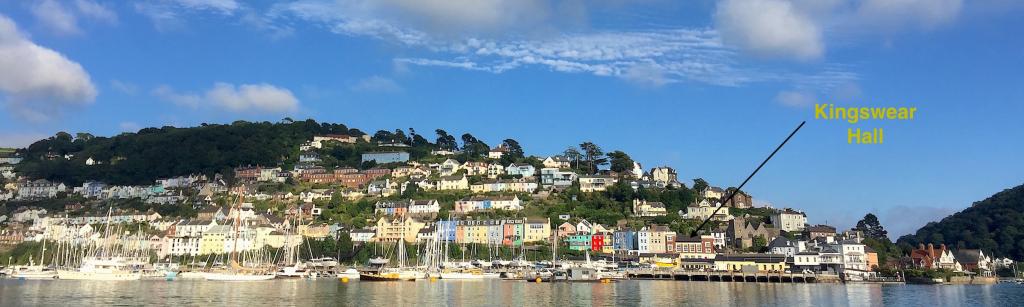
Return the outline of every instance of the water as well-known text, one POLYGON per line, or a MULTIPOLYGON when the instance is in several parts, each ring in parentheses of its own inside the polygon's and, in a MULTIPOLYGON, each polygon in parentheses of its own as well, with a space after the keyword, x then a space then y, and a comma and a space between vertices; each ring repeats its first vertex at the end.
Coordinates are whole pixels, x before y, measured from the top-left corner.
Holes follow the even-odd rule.
POLYGON ((699 282, 631 280, 609 284, 593 283, 534 283, 493 280, 479 281, 389 282, 377 283, 353 281, 342 283, 334 279, 308 280, 283 280, 243 283, 197 281, 170 281, 101 282, 56 280, 50 281, 30 281, 0 279, 0 306, 136 305, 221 306, 296 306, 323 305, 356 306, 611 306, 879 306, 1024 306, 1024 286, 1012 284, 986 285, 886 285, 785 284, 699 282))

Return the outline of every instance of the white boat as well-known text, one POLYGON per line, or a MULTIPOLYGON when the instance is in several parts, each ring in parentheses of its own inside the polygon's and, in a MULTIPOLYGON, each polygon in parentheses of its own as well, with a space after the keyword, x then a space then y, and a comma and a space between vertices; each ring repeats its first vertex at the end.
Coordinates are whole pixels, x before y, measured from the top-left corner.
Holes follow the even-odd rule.
POLYGON ((304 278, 308 277, 310 272, 307 271, 304 266, 301 266, 297 264, 296 265, 288 266, 282 268, 277 272, 275 274, 277 278, 304 278))
POLYGON ((271 280, 275 278, 275 274, 260 274, 256 273, 252 274, 247 274, 235 272, 212 272, 203 274, 205 279, 211 281, 260 281, 271 280))
POLYGON ((57 272, 51 268, 38 265, 31 265, 11 268, 11 276, 12 278, 28 280, 48 280, 57 278, 57 272))
POLYGON ((338 273, 337 276, 338 278, 359 279, 360 277, 359 271, 355 269, 350 268, 350 269, 345 270, 338 273))
POLYGON ((205 279, 206 272, 196 271, 191 271, 189 272, 182 272, 177 274, 176 278, 179 279, 188 280, 205 279))
POLYGON ((72 270, 57 270, 57 275, 59 279, 72 280, 98 280, 109 281, 132 280, 141 280, 142 274, 138 271, 129 270, 125 257, 85 257, 82 264, 79 268, 72 270))

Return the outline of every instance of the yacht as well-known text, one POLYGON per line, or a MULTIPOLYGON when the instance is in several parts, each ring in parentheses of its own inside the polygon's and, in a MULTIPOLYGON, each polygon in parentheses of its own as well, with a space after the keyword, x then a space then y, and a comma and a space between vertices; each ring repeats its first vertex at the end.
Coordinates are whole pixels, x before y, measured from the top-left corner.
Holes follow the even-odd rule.
POLYGON ((68 280, 95 280, 110 281, 133 280, 140 280, 142 276, 141 272, 131 269, 127 257, 94 257, 91 256, 83 258, 82 265, 77 268, 69 270, 57 270, 57 278, 68 280))

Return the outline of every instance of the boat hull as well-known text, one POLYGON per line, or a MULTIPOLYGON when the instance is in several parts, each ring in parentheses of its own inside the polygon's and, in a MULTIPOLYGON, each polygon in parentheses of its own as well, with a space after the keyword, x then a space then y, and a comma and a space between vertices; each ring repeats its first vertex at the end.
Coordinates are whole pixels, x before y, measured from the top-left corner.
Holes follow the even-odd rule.
POLYGON ((263 281, 275 279, 275 275, 269 274, 242 274, 220 273, 206 273, 204 276, 206 280, 211 281, 263 281))
POLYGON ((109 281, 123 281, 140 280, 142 276, 141 273, 131 272, 91 272, 69 271, 58 271, 57 276, 58 279, 67 280, 86 280, 109 281))

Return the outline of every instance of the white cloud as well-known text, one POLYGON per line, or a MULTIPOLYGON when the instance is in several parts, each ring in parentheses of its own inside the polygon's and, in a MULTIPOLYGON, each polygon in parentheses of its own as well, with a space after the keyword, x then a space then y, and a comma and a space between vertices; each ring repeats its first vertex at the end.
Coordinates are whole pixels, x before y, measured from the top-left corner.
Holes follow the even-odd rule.
POLYGON ((379 0, 374 2, 379 10, 385 10, 382 14, 392 11, 415 25, 444 33, 474 33, 500 31, 506 31, 510 29, 532 27, 545 21, 552 13, 551 3, 543 0, 379 0))
POLYGON ((218 11, 224 14, 231 14, 242 6, 234 0, 172 0, 168 2, 173 2, 186 8, 200 10, 209 10, 218 11))
POLYGON ((783 105, 791 107, 806 107, 814 104, 817 100, 814 94, 809 92, 803 91, 781 91, 775 96, 775 101, 783 105))
POLYGON ((298 110, 299 102, 290 90, 263 83, 259 84, 244 84, 236 86, 228 83, 218 82, 202 95, 191 93, 180 93, 165 85, 160 86, 153 90, 152 94, 163 100, 182 106, 193 108, 200 108, 206 106, 210 106, 234 112, 277 113, 291 113, 298 110))
POLYGON ((227 109, 238 112, 251 111, 278 113, 295 112, 298 108, 298 99, 294 96, 290 90, 263 83, 261 84, 244 84, 240 85, 236 88, 234 85, 226 83, 216 83, 213 89, 209 90, 206 94, 207 99, 227 109))
POLYGON ((403 90, 394 80, 380 76, 372 76, 367 78, 366 78, 359 81, 351 87, 352 90, 362 92, 398 92, 403 90))
POLYGON ((5 96, 3 103, 12 111, 30 120, 45 120, 67 107, 91 103, 98 93, 88 74, 80 65, 54 50, 39 46, 20 33, 15 22, 3 15, 0 15, 0 90, 5 96))
POLYGON ((823 54, 825 48, 820 27, 810 18, 797 9, 789 0, 725 0, 719 2, 714 16, 717 26, 725 42, 735 45, 756 54, 775 57, 790 57, 803 60, 820 58, 823 54))
POLYGON ((114 11, 92 0, 75 0, 75 4, 78 11, 82 16, 111 24, 116 24, 118 21, 118 16, 114 11))
POLYGON ((35 3, 30 10, 34 17, 40 22, 48 28, 58 34, 62 34, 66 35, 77 34, 81 32, 78 26, 76 16, 59 2, 52 0, 44 0, 35 3))

